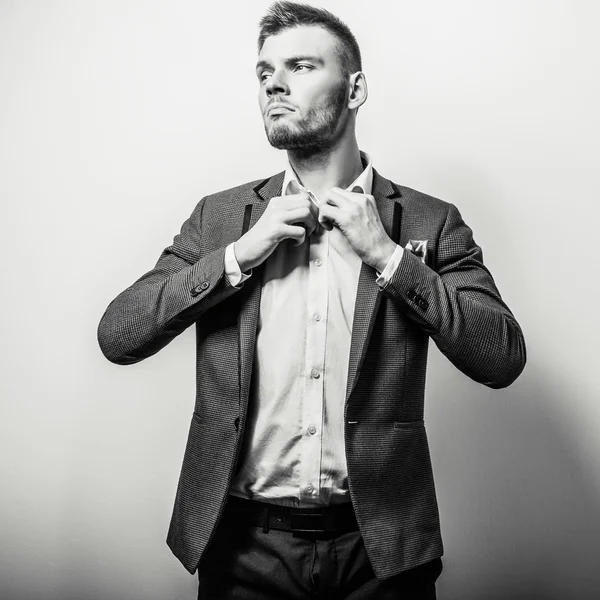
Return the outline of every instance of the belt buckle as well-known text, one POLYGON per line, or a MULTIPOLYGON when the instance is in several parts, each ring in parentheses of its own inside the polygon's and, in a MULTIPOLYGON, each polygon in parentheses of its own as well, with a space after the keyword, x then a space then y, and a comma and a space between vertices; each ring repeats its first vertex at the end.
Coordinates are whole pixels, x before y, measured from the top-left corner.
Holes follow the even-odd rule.
POLYGON ((305 512, 300 509, 291 509, 290 514, 290 530, 295 533, 325 533, 325 516, 322 512, 314 513, 305 512))

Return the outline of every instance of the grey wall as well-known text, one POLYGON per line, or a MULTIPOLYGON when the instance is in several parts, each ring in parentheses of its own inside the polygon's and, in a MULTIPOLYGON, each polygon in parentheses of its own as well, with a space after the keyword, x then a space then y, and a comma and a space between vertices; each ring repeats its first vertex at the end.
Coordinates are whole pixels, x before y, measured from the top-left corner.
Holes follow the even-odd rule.
MULTIPOLYGON (((175 560, 164 543, 193 402, 193 333, 189 330, 154 358, 127 368, 113 366, 102 357, 95 340, 97 322, 111 298, 151 267, 201 196, 279 171, 286 158, 266 143, 256 100, 257 86, 254 75, 256 24, 268 1, 226 3, 137 1, 4 1, 0 3, 0 182, 2 249, 2 310, 0 454, 0 597, 8 599, 179 600, 195 598, 196 582, 175 560)), ((362 45, 371 96, 359 116, 359 140, 382 174, 458 205, 481 246, 498 285, 525 330, 529 354, 527 370, 509 390, 492 391, 470 382, 433 349, 429 369, 427 419, 446 547, 445 570, 438 587, 441 600, 593 599, 600 585, 597 552, 600 529, 600 383, 597 257, 600 45, 597 34, 600 5, 594 1, 552 0, 391 2, 323 1, 350 24, 362 45)))

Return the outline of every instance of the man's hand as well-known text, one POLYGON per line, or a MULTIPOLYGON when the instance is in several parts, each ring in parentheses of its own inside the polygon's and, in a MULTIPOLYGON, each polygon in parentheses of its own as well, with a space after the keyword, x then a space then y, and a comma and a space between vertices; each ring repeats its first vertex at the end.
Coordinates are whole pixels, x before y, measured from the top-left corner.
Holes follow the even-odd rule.
POLYGON ((311 235, 317 226, 317 212, 305 191, 301 193, 275 197, 271 199, 264 213, 252 228, 245 233, 234 245, 234 252, 239 265, 243 273, 262 263, 271 255, 280 242, 286 239, 295 240, 296 245, 302 244, 307 236, 311 235))
POLYGON ((394 253, 396 245, 386 233, 377 210, 376 204, 373 196, 361 193, 350 192, 334 186, 319 205, 318 222, 330 231, 334 225, 340 229, 353 249, 363 261, 381 273, 394 253))

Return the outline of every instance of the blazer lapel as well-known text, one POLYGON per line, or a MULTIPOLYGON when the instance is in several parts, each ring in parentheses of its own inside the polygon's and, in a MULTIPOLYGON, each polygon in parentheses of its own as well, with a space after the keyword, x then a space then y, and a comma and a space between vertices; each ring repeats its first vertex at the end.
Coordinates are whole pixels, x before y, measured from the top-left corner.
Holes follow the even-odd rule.
MULTIPOLYGON (((363 262, 359 277, 352 332, 346 395, 347 402, 357 381, 367 348, 381 298, 380 288, 376 282, 377 276, 375 269, 363 262)), ((398 242, 401 214, 400 193, 390 181, 382 177, 374 169, 373 176, 373 187, 372 191, 382 223, 386 232, 394 242, 398 242)))
MULTIPOLYGON (((259 312, 263 265, 253 268, 253 275, 245 284, 240 293, 242 297, 238 323, 239 327, 240 367, 239 373, 240 379, 240 400, 245 404, 249 394, 259 312)), ((253 202, 247 203, 245 207, 243 224, 241 234, 253 227, 264 212, 270 199, 281 194, 284 176, 282 172, 258 184, 254 189, 256 196, 253 202)))

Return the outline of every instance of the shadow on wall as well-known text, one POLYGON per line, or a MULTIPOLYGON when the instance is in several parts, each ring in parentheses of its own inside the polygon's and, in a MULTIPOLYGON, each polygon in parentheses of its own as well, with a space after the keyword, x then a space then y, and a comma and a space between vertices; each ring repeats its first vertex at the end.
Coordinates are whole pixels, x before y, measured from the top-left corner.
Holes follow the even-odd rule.
MULTIPOLYGON (((434 383, 429 428, 446 550, 445 569, 438 585, 440 600, 592 600, 599 598, 600 572, 598 549, 600 537, 600 489, 597 470, 587 458, 595 449, 586 447, 573 412, 578 403, 574 397, 574 386, 560 380, 558 374, 530 363, 519 381, 505 391, 486 390, 468 380, 460 382, 454 399, 449 399, 443 376, 434 383)), ((434 364, 444 360, 437 352, 432 352, 434 364)))

